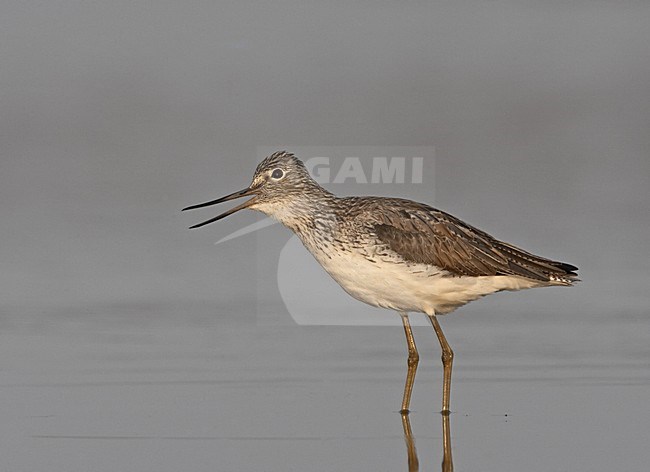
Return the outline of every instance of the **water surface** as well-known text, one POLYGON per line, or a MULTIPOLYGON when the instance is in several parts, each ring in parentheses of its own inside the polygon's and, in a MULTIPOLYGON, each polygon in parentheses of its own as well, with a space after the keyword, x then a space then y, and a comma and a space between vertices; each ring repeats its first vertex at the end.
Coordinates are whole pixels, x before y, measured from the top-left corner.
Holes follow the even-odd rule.
MULTIPOLYGON (((213 312, 192 310, 90 313, 25 313, 3 317, 0 335, 0 354, 4 362, 0 374, 0 470, 73 471, 357 470, 380 471, 409 470, 409 446, 399 412, 406 364, 406 346, 400 327, 331 327, 261 326, 252 315, 217 309, 213 312)), ((568 470, 577 471, 646 470, 648 461, 650 374, 646 336, 650 324, 641 316, 618 319, 596 316, 591 324, 553 317, 455 316, 441 320, 456 353, 450 425, 455 470, 568 470)), ((413 395, 410 425, 420 470, 439 470, 443 456, 443 433, 440 413, 441 371, 438 347, 432 329, 419 325, 414 331, 422 357, 413 395)))

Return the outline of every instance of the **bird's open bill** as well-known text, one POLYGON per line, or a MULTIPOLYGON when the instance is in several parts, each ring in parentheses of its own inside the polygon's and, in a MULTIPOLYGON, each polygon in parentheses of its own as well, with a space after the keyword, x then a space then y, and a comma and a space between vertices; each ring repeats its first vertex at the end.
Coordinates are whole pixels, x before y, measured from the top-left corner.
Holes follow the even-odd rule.
MULTIPOLYGON (((187 207, 182 210, 183 211, 196 209, 210 206, 235 199, 256 194, 256 187, 249 187, 225 196, 215 200, 187 207)), ((255 203, 255 198, 251 198, 245 202, 215 217, 208 220, 192 226, 189 228, 192 229, 197 228, 219 220, 240 210, 248 207, 255 203)))

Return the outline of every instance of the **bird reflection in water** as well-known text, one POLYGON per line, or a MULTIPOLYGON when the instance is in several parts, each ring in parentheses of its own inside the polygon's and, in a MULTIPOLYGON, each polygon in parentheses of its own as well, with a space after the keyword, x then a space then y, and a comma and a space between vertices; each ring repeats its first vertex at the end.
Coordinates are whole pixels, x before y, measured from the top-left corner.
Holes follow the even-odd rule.
MULTIPOLYGON (((419 462, 414 438, 412 432, 408 411, 400 411, 401 417, 407 451, 408 469, 409 472, 415 472, 419 471, 419 462)), ((453 472, 453 465, 450 426, 450 414, 442 414, 442 443, 443 449, 442 472, 453 472)))

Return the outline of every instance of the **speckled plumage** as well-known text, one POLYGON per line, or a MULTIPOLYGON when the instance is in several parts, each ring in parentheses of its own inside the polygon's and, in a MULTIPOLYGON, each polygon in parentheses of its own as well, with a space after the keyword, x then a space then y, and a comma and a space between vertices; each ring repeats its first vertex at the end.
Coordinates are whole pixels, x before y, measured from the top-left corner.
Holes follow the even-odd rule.
MULTIPOLYGON (((445 393, 443 397, 443 411, 448 409, 448 403, 452 353, 435 319, 436 315, 448 313, 469 302, 494 292, 555 285, 569 286, 578 280, 575 266, 537 256, 501 241, 447 213, 424 204, 397 198, 371 197, 336 197, 313 180, 302 162, 291 153, 283 151, 272 154, 260 163, 248 188, 217 200, 188 208, 197 208, 248 195, 253 197, 243 204, 195 227, 205 225, 245 207, 260 211, 278 220, 298 235, 304 245, 321 265, 350 295, 370 305, 397 310, 402 315, 409 345, 409 359, 418 358, 408 323, 407 312, 421 312, 429 315, 442 346, 445 369, 445 393)), ((410 389, 408 379, 403 404, 404 411, 408 409, 410 389)), ((415 372, 410 363, 411 387, 415 372)))
POLYGON ((466 303, 487 294, 502 290, 511 290, 552 285, 570 285, 576 280, 573 266, 536 256, 495 238, 438 209, 405 199, 376 197, 338 197, 324 189, 310 177, 302 162, 290 153, 279 151, 258 164, 251 186, 263 185, 272 169, 282 168, 286 174, 274 189, 271 185, 258 197, 260 201, 250 207, 277 219, 297 234, 305 246, 330 275, 351 295, 371 305, 403 311, 417 311, 429 314, 445 314, 466 303), (410 296, 408 304, 404 302, 405 295, 410 296))

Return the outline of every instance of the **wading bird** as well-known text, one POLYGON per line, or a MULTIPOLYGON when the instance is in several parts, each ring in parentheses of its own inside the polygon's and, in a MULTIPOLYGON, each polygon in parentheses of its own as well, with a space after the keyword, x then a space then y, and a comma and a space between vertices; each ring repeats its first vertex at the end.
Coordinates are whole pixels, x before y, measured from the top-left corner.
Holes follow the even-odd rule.
POLYGON ((556 286, 571 286, 578 280, 575 266, 537 256, 497 239, 449 214, 424 204, 404 199, 377 197, 338 197, 321 187, 309 174, 303 163, 291 153, 283 151, 270 155, 257 166, 251 183, 247 188, 215 200, 184 208, 188 210, 204 207, 251 195, 249 200, 211 219, 190 228, 202 227, 245 208, 259 211, 279 221, 295 233, 310 253, 346 292, 355 298, 373 306, 395 310, 400 314, 406 335, 408 350, 408 367, 402 405, 402 412, 408 412, 419 357, 408 317, 408 312, 421 312, 428 316, 441 346, 443 370, 442 414, 449 414, 452 365, 454 354, 441 329, 437 316, 447 314, 467 303, 489 294, 505 290, 513 291, 537 287, 556 286))

